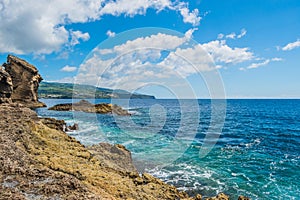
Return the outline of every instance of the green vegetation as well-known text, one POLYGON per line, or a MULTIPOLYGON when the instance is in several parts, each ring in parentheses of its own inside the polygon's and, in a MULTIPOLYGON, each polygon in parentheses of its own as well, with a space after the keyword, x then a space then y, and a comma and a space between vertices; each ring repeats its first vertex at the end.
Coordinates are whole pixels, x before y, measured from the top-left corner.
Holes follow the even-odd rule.
POLYGON ((94 86, 88 85, 83 85, 68 83, 41 82, 38 90, 39 98, 44 98, 67 99, 75 98, 86 99, 91 98, 102 99, 108 99, 112 98, 125 99, 131 98, 132 99, 155 99, 155 97, 150 95, 146 95, 134 93, 131 93, 127 91, 123 90, 115 90, 104 88, 99 88, 94 86))

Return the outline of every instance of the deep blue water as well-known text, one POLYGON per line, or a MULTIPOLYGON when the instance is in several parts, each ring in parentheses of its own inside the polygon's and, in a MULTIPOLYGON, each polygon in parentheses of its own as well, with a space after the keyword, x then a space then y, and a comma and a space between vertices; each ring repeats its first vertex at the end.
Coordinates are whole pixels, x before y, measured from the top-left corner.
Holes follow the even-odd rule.
MULTIPOLYGON (((141 172, 145 171, 192 194, 200 193, 206 196, 212 196, 219 192, 225 192, 235 199, 241 194, 256 199, 300 199, 300 100, 227 100, 213 103, 209 100, 131 100, 127 106, 125 101, 116 102, 134 114, 130 117, 116 117, 112 115, 106 115, 77 112, 65 112, 49 111, 45 108, 37 109, 38 115, 52 117, 65 120, 70 123, 79 123, 80 131, 68 133, 86 145, 95 144, 101 142, 119 143, 125 145, 132 153, 136 166, 141 172), (215 144, 212 149, 205 157, 201 157, 199 152, 205 141, 215 144), (217 133, 218 129, 222 132, 219 138, 217 133), (203 139, 208 136, 215 136, 207 140, 203 139), (225 109, 218 110, 218 104, 225 109), (215 115, 211 114, 216 110, 215 115)), ((72 102, 70 100, 41 99, 49 106, 60 103, 72 102)), ((110 102, 110 100, 96 100, 96 102, 110 102)))

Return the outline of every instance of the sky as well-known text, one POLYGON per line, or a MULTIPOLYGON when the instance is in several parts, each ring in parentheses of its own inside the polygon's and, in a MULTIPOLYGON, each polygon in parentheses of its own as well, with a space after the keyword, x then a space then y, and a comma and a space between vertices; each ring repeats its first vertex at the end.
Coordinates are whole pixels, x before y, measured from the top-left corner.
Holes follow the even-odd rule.
POLYGON ((36 66, 45 81, 82 83, 155 95, 159 98, 300 98, 300 1, 296 0, 195 0, 191 1, 183 0, 67 0, 63 1, 57 0, 29 0, 25 1, 17 0, 0 0, 0 62, 4 63, 8 54, 12 54, 24 59, 36 66))

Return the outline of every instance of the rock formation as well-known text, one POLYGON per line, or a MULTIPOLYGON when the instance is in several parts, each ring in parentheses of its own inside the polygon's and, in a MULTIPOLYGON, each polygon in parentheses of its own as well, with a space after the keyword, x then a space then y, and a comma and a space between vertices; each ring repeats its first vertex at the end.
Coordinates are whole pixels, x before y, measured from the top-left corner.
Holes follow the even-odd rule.
POLYGON ((106 143, 102 143, 88 147, 88 149, 92 154, 92 155, 100 161, 102 165, 107 167, 121 171, 130 172, 134 172, 138 173, 133 163, 131 155, 131 152, 127 150, 124 146, 119 144, 113 145, 106 143))
POLYGON ((12 103, 11 96, 13 90, 13 86, 12 82, 11 77, 5 70, 0 67, 0 103, 12 103))
POLYGON ((29 107, 33 108, 42 107, 46 105, 38 101, 38 95, 37 93, 39 84, 42 80, 42 78, 38 72, 38 70, 34 66, 19 58, 11 55, 8 55, 7 59, 7 63, 4 63, 3 66, 5 70, 10 76, 12 81, 13 89, 11 96, 12 101, 15 102, 21 103, 29 107))
POLYGON ((0 110, 0 199, 94 199, 154 199, 183 199, 188 198, 187 194, 179 191, 174 187, 166 184, 150 175, 146 174, 142 176, 135 172, 123 171, 118 159, 125 155, 129 152, 122 146, 104 146, 103 156, 112 159, 104 161, 97 158, 97 148, 90 151, 77 141, 62 131, 49 128, 37 116, 35 112, 18 104, 1 104, 0 110), (120 166, 116 169, 107 166, 107 162, 111 162, 110 166, 120 166), (113 154, 119 155, 116 158, 113 154))
POLYGON ((73 103, 59 104, 49 108, 49 110, 64 111, 79 111, 93 113, 107 114, 110 113, 118 115, 130 115, 130 113, 119 106, 118 105, 106 104, 108 103, 95 104, 95 105, 85 100, 82 100, 77 103, 73 103))

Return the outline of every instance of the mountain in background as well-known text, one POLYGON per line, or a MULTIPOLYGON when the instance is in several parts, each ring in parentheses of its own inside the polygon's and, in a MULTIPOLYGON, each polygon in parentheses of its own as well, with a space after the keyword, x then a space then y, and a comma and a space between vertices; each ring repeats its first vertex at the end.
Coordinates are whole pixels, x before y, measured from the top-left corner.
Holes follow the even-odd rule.
POLYGON ((118 90, 120 89, 115 90, 104 88, 99 88, 94 86, 88 85, 84 85, 68 83, 45 82, 41 82, 39 86, 38 91, 39 98, 68 99, 74 98, 83 99, 95 98, 98 99, 109 99, 113 98, 120 99, 155 99, 155 97, 154 96, 135 93, 131 93, 127 91, 123 90, 118 90))

